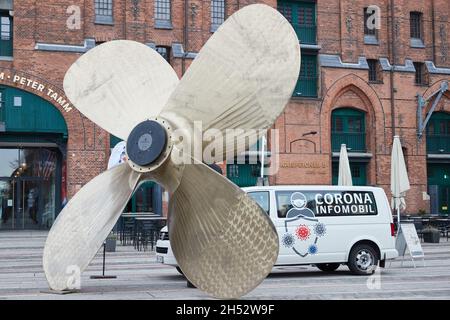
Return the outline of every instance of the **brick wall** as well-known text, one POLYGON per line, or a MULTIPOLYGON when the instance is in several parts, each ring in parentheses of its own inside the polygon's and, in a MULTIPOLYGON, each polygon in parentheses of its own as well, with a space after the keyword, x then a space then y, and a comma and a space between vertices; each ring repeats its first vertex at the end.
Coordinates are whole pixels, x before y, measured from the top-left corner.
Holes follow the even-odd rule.
MULTIPOLYGON (((416 86, 414 82, 414 73, 394 72, 395 102, 392 110, 390 74, 387 70, 381 73, 382 83, 368 83, 368 71, 344 68, 321 68, 319 75, 319 93, 317 99, 293 98, 273 127, 280 130, 280 162, 312 162, 320 164, 318 168, 281 168, 278 174, 270 179, 271 183, 284 184, 331 184, 331 150, 330 137, 331 113, 336 107, 349 106, 366 111, 368 119, 368 149, 373 155, 368 166, 368 182, 389 189, 390 156, 393 128, 391 115, 394 110, 396 133, 400 135, 406 149, 412 188, 407 200, 410 208, 428 208, 428 202, 423 200, 422 192, 426 192, 426 155, 425 140, 418 141, 416 135, 417 124, 416 113, 417 103, 416 94, 430 95, 448 75, 430 75, 430 85, 416 86), (318 131, 316 135, 302 136, 310 131, 318 131)), ((75 53, 38 51, 34 49, 37 42, 59 44, 83 45, 85 38, 94 38, 98 42, 116 39, 127 39, 167 46, 185 42, 183 28, 187 15, 188 39, 185 51, 198 52, 210 36, 210 1, 192 0, 188 2, 188 11, 185 16, 185 1, 172 0, 172 30, 155 29, 153 1, 147 0, 128 1, 114 0, 114 25, 95 25, 94 1, 73 0, 69 1, 55 0, 44 1, 16 0, 14 4, 14 61, 0 61, 0 68, 14 69, 41 78, 56 87, 62 88, 62 80, 67 69, 80 55, 75 53), (81 14, 81 28, 76 30, 67 29, 66 22, 70 15, 67 10, 72 5, 79 6, 81 14)), ((319 54, 338 54, 343 62, 357 63, 360 56, 373 59, 386 58, 393 64, 392 49, 388 41, 392 39, 390 19, 390 0, 317 0, 317 44, 321 47, 319 54), (379 45, 364 45, 363 24, 363 9, 372 3, 381 8, 381 28, 378 32, 379 45)), ((416 61, 433 61, 437 67, 450 67, 448 52, 450 41, 450 26, 449 22, 450 4, 449 0, 394 0, 395 64, 405 65, 405 59, 416 61), (411 48, 409 34, 409 11, 419 11, 423 13, 424 23, 424 49, 411 48)), ((69 195, 73 195, 88 180, 104 170, 109 153, 109 135, 93 124, 75 109, 68 113, 63 113, 69 128, 68 159, 68 171, 69 195)), ((262 2, 276 8, 276 0, 253 1, 231 0, 227 2, 227 17, 239 8, 251 3, 262 2)), ((171 56, 171 63, 178 75, 182 75, 182 60, 171 56)), ((449 94, 443 100, 439 108, 450 111, 449 94)), ((192 60, 185 60, 186 69, 192 60)))

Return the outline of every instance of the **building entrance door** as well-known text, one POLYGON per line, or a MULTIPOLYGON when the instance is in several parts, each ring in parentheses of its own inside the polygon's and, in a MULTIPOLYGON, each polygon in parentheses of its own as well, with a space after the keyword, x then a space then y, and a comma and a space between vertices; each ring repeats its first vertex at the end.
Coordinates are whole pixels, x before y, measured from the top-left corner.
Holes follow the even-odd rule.
POLYGON ((42 194, 42 179, 38 178, 18 178, 16 184, 17 192, 15 202, 16 214, 18 221, 17 229, 40 229, 41 221, 43 215, 42 194))
POLYGON ((18 230, 23 229, 37 229, 46 228, 46 213, 43 204, 42 186, 44 182, 39 178, 18 178, 16 179, 2 179, 0 182, 0 214, 1 218, 0 229, 18 230))
POLYGON ((60 210, 61 206, 61 158, 59 153, 56 149, 50 148, 0 148, 0 230, 9 229, 49 229, 60 210))
POLYGON ((446 163, 428 163, 428 192, 430 196, 431 204, 431 213, 436 214, 447 215, 450 211, 450 165, 446 163))

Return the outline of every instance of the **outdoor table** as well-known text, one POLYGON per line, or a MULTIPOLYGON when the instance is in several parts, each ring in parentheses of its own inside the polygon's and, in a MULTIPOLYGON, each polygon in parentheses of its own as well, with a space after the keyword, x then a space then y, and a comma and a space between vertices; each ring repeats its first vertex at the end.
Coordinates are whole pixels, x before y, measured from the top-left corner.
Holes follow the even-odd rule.
POLYGON ((151 246, 152 250, 161 228, 166 224, 167 218, 160 216, 154 216, 150 217, 134 217, 134 223, 135 237, 137 237, 135 244, 135 248, 140 251, 142 246, 146 251, 146 244, 149 239, 151 246), (150 224, 145 224, 146 221, 150 224))
POLYGON ((129 212, 127 213, 122 213, 121 217, 126 218, 147 217, 150 217, 159 216, 158 214, 151 212, 129 212))

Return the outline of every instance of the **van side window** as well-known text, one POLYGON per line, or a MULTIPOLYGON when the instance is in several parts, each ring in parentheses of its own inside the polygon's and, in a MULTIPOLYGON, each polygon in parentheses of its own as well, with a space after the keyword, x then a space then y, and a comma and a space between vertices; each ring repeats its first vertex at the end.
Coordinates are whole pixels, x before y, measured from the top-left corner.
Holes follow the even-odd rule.
POLYGON ((293 218, 301 216, 307 219, 313 219, 317 217, 346 216, 369 216, 378 214, 376 202, 374 194, 369 191, 343 191, 323 190, 310 191, 303 190, 299 191, 280 191, 276 192, 277 208, 278 218, 293 218))
POLYGON ((269 192, 265 191, 260 191, 262 192, 249 192, 248 194, 264 211, 269 215, 270 206, 269 197, 269 192))
POLYGON ((310 209, 314 207, 314 201, 309 200, 308 197, 303 194, 298 192, 288 191, 282 191, 276 192, 277 204, 277 212, 279 218, 285 218, 289 215, 295 215, 303 213, 307 216, 314 216, 314 211, 310 209))

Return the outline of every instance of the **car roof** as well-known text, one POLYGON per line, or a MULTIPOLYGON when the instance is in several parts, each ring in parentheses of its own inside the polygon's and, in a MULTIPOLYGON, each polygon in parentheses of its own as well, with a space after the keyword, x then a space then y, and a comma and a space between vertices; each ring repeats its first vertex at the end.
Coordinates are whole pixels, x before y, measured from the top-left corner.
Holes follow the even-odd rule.
POLYGON ((260 186, 244 187, 241 189, 247 192, 256 191, 268 191, 272 190, 277 191, 303 190, 309 190, 314 191, 318 190, 323 191, 371 191, 384 190, 380 187, 366 186, 339 186, 333 185, 335 186, 325 185, 277 185, 275 186, 260 186))

